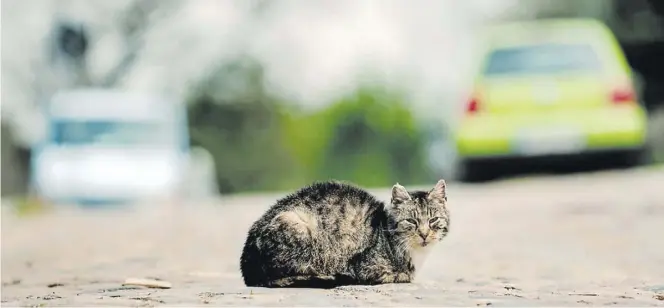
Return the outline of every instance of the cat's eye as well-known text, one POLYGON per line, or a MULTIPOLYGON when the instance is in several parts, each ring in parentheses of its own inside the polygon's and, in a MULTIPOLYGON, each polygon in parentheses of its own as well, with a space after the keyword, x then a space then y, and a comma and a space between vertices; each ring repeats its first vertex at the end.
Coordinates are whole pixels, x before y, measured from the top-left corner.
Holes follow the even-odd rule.
POLYGON ((438 217, 433 217, 435 218, 431 218, 429 221, 429 224, 432 225, 438 222, 441 219, 438 217))
POLYGON ((417 226, 418 223, 417 222, 415 219, 409 218, 410 219, 406 219, 405 221, 412 225, 417 226))

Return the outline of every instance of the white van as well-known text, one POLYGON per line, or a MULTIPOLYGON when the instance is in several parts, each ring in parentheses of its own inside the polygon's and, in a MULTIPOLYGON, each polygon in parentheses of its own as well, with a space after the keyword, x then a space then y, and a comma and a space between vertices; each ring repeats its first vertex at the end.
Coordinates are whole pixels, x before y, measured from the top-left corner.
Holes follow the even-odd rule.
POLYGON ((183 103, 155 95, 127 92, 115 89, 77 89, 56 93, 44 106, 44 114, 47 124, 46 137, 32 149, 31 173, 31 185, 39 197, 53 203, 71 203, 87 205, 127 203, 153 199, 176 199, 182 197, 190 153, 186 107, 183 103))

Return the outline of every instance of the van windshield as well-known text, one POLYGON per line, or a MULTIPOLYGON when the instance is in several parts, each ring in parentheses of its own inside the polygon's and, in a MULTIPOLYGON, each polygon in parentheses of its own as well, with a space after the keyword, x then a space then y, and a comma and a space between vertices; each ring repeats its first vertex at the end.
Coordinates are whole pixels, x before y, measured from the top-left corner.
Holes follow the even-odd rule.
POLYGON ((491 76, 496 75, 519 74, 552 74, 574 72, 597 72, 601 70, 602 66, 599 58, 591 45, 585 44, 540 44, 497 49, 490 54, 484 71, 484 75, 491 76))
POLYGON ((176 131, 172 126, 167 123, 153 122, 125 122, 113 121, 91 120, 84 121, 78 120, 54 120, 51 124, 52 133, 51 138, 51 142, 58 145, 79 146, 93 146, 98 145, 140 147, 141 146, 176 146, 178 140, 176 131))

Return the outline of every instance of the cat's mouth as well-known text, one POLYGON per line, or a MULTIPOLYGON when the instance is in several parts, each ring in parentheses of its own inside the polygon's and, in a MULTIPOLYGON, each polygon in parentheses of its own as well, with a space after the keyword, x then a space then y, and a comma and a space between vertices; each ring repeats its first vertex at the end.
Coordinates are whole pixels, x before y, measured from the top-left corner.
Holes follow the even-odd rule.
POLYGON ((416 237, 418 238, 412 238, 410 242, 410 246, 415 249, 431 246, 434 242, 434 239, 430 238, 424 239, 420 237, 416 237))
POLYGON ((418 247, 425 247, 431 244, 432 242, 429 240, 424 240, 420 238, 420 239, 415 241, 415 243, 413 243, 413 247, 417 248, 418 247))

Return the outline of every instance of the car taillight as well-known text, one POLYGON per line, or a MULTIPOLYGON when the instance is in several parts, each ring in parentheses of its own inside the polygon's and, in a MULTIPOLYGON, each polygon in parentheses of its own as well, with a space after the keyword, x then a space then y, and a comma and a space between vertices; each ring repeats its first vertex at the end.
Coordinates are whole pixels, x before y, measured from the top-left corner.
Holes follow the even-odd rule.
POLYGON ((617 104, 623 104, 627 103, 627 104, 636 102, 636 95, 633 89, 629 87, 620 87, 622 88, 617 88, 612 91, 611 94, 611 99, 612 103, 617 104))
POLYGON ((479 111, 479 100, 475 97, 471 97, 471 98, 468 102, 466 108, 466 113, 469 114, 473 114, 479 111))

